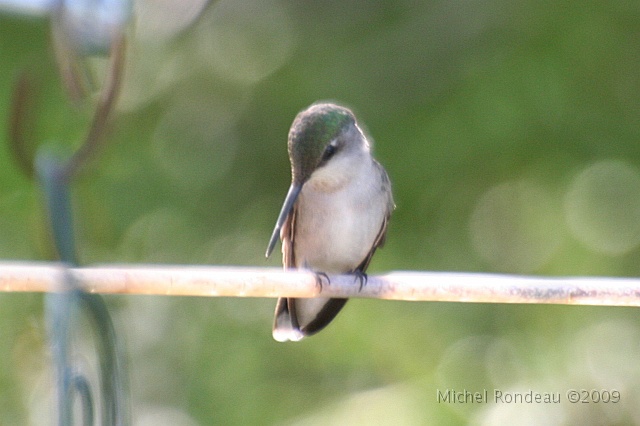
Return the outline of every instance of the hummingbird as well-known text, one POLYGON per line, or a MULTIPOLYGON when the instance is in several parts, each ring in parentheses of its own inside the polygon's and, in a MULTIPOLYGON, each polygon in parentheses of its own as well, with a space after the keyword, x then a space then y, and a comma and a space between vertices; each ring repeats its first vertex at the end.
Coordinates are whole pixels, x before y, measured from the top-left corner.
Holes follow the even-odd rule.
MULTIPOLYGON (((370 143, 349 109, 332 103, 316 103, 299 113, 293 121, 288 136, 288 152, 291 164, 292 181, 271 236, 265 256, 270 257, 279 236, 282 242, 283 263, 285 270, 293 268, 314 271, 320 281, 329 274, 354 274, 360 281, 361 286, 366 280, 365 272, 377 248, 383 245, 390 216, 395 207, 389 178, 384 168, 372 157, 370 143)), ((312 298, 279 298, 276 305, 272 337, 278 341, 298 341, 321 330, 331 322, 347 302, 345 298, 316 297, 312 298)))

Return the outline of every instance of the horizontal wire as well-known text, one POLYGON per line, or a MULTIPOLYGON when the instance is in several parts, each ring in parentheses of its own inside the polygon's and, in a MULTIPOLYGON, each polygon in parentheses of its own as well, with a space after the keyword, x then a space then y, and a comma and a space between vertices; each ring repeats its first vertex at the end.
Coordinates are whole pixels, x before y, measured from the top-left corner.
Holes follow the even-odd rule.
MULTIPOLYGON (((374 298, 391 300, 459 302, 625 306, 640 306, 640 279, 607 277, 552 277, 508 275, 477 273, 399 271, 369 277, 361 290, 358 278, 350 275, 329 275, 329 284, 324 277, 303 271, 283 271, 277 268, 261 268, 173 265, 105 265, 69 269, 87 292, 107 294, 132 294, 223 297, 313 297, 317 296, 374 298)), ((44 292, 57 291, 64 265, 52 263, 0 263, 0 292, 44 292)))

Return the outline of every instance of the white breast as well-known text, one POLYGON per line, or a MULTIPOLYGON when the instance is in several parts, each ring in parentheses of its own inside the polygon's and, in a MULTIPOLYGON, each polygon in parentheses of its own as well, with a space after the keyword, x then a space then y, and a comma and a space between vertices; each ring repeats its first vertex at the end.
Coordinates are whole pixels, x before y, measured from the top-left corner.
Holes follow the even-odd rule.
POLYGON ((343 273, 352 271, 362 262, 370 251, 385 219, 387 208, 387 195, 381 189, 382 185, 380 173, 368 154, 364 159, 358 158, 355 164, 341 164, 339 160, 317 170, 305 184, 297 202, 294 242, 296 266, 328 273, 343 273))

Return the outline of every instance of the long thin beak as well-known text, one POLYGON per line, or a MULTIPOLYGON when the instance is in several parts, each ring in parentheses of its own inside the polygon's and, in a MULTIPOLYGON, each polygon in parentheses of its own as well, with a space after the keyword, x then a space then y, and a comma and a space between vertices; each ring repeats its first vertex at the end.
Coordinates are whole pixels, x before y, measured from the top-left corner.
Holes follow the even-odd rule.
POLYGON ((268 258, 273 250, 277 241, 282 227, 288 215, 292 209, 299 195, 303 185, 294 184, 292 183, 289 189, 272 234, 269 243, 266 253, 266 257, 268 258))

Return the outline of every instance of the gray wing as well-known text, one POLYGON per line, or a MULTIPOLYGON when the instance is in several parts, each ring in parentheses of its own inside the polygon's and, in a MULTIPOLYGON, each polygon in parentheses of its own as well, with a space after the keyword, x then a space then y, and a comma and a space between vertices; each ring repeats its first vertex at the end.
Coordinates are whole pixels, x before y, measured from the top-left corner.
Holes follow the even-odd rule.
POLYGON ((386 213, 376 238, 369 252, 365 258, 353 272, 357 271, 363 273, 365 272, 377 248, 383 246, 385 242, 388 223, 392 212, 395 208, 395 205, 392 194, 390 181, 388 175, 382 165, 374 160, 376 167, 381 174, 383 191, 388 195, 386 207, 386 213))

